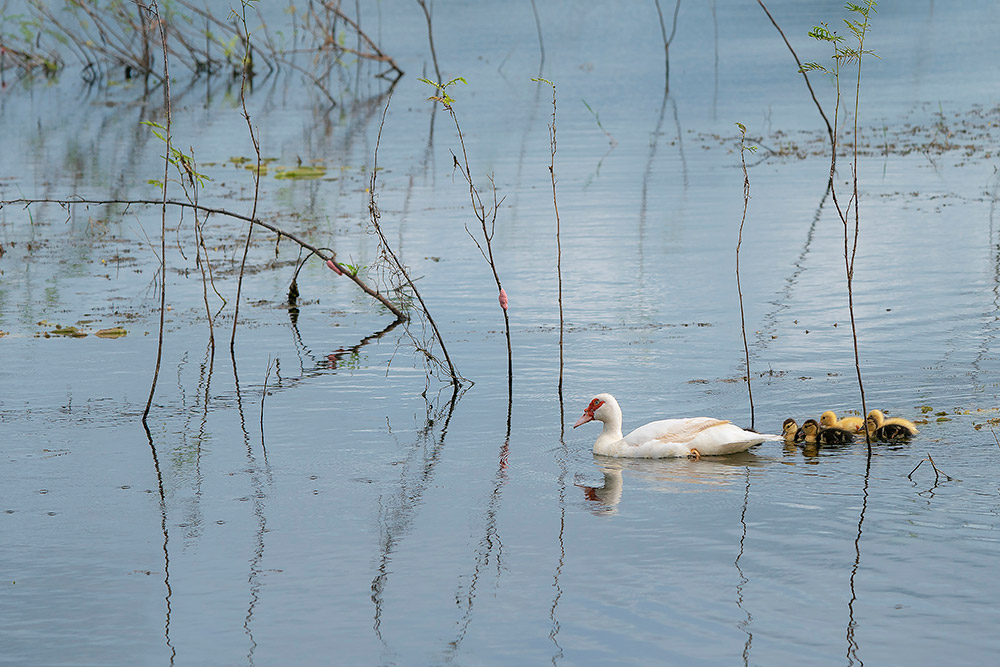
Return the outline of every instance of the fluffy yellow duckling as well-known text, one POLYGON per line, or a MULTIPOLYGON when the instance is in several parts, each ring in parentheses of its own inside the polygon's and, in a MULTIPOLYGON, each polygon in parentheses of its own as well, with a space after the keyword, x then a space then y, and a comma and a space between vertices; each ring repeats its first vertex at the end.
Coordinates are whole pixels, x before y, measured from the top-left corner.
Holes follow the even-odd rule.
POLYGON ((788 418, 783 422, 782 433, 785 443, 793 443, 802 441, 804 437, 804 433, 798 426, 796 422, 793 418, 788 418))
POLYGON ((821 428, 819 424, 816 420, 810 419, 803 423, 802 430, 804 433, 804 441, 810 444, 829 445, 844 444, 853 442, 854 438, 854 434, 849 430, 837 427, 821 428))
POLYGON ((819 424, 821 428, 838 428, 848 430, 854 432, 859 432, 864 428, 865 420, 860 417, 854 416, 850 416, 844 417, 838 420, 835 411, 827 411, 821 414, 819 424))
POLYGON ((907 439, 919 432, 913 423, 903 418, 895 417, 886 419, 880 410, 875 409, 870 411, 866 419, 865 427, 875 440, 892 440, 907 439))

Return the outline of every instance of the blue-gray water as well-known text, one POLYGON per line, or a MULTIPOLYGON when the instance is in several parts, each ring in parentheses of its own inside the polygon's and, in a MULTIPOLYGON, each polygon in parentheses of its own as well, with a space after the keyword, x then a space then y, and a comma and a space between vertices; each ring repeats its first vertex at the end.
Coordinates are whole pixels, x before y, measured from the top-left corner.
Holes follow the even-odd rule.
MULTIPOLYGON (((379 150, 378 198, 388 239, 408 264, 461 372, 477 383, 458 398, 427 373, 401 326, 379 336, 393 317, 314 259, 301 271, 298 319, 283 306, 298 250, 258 230, 244 283, 234 368, 227 347, 245 226, 212 216, 204 229, 219 291, 229 300, 217 319, 212 359, 191 214, 168 213, 166 346, 147 436, 139 422, 153 373, 158 317, 159 209, 6 205, 0 212, 0 573, 0 663, 15 665, 459 664, 989 664, 999 650, 996 576, 1000 449, 987 421, 998 416, 997 144, 1000 127, 995 29, 1000 10, 994 3, 883 3, 874 19, 862 84, 861 228, 853 291, 868 406, 926 422, 910 445, 876 448, 869 467, 863 444, 818 454, 770 442, 731 459, 614 462, 591 456, 596 426, 568 429, 594 393, 610 390, 623 405, 626 429, 660 417, 706 415, 750 422, 734 265, 743 186, 736 121, 747 125, 751 190, 740 259, 758 429, 777 433, 783 419, 860 409, 844 280, 843 228, 825 191, 829 165, 824 127, 787 49, 756 2, 681 3, 666 92, 657 7, 538 2, 545 52, 542 76, 557 84, 557 175, 566 323, 564 413, 559 404, 555 219, 548 168, 552 89, 540 83, 538 39, 531 3, 434 3, 435 42, 444 78, 465 77, 451 90, 478 185, 491 173, 502 198, 493 246, 510 305, 515 381, 508 439, 506 345, 492 274, 463 227, 474 225, 466 184, 452 168, 456 128, 418 76, 435 77, 418 4, 388 0, 363 8, 363 22, 407 73, 392 92, 379 150), (58 324, 88 331, 122 325, 124 339, 45 337, 58 324)), ((377 261, 366 192, 388 83, 372 77, 383 68, 348 65, 334 87, 336 108, 292 70, 257 80, 246 103, 271 168, 261 181, 259 216, 365 267, 377 261), (328 169, 320 180, 278 180, 273 174, 300 161, 328 169)), ((72 63, 54 83, 8 81, 0 96, 0 198, 156 198, 163 146, 140 121, 164 121, 160 91, 144 97, 139 83, 85 86, 72 63)), ((235 82, 192 77, 177 66, 172 90, 174 138, 211 176, 199 203, 250 213, 252 175, 230 159, 253 156, 235 82)), ((820 20, 840 26, 839 2, 772 2, 770 8, 804 61, 829 57, 804 34, 820 20)), ((850 161, 842 156, 837 181, 842 206, 849 199, 850 161)), ((831 117, 833 83, 815 74, 811 80, 831 117)), ((661 2, 669 33, 675 5, 661 2)))

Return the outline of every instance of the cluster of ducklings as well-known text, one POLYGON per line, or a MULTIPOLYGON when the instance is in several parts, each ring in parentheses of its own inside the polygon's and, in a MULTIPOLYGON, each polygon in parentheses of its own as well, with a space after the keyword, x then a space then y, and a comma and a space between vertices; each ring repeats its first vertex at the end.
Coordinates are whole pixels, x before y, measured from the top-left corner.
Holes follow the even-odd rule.
POLYGON ((866 419, 854 416, 843 417, 839 421, 834 411, 823 412, 818 423, 815 419, 807 419, 800 428, 792 417, 783 422, 783 436, 786 443, 804 442, 810 444, 822 444, 826 445, 843 444, 853 442, 857 434, 864 434, 866 430, 874 440, 887 441, 907 440, 919 431, 911 421, 898 417, 886 418, 880 410, 875 409, 870 411, 866 419))

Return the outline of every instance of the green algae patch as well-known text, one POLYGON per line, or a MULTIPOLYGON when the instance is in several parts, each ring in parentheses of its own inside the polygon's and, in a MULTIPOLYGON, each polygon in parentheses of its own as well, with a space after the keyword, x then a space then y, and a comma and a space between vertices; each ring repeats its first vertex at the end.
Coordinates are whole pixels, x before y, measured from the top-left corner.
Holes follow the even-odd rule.
POLYGON ((68 326, 64 327, 57 324, 53 330, 42 332, 42 335, 47 338, 53 336, 79 338, 86 337, 87 333, 81 331, 75 326, 68 326))
POLYGON ((276 168, 275 179, 306 180, 318 179, 325 176, 327 172, 326 168, 321 166, 301 166, 291 169, 286 169, 279 167, 276 168))
POLYGON ((123 337, 127 335, 127 330, 121 327, 117 326, 115 327, 107 328, 97 331, 94 335, 100 338, 107 338, 114 339, 123 337))

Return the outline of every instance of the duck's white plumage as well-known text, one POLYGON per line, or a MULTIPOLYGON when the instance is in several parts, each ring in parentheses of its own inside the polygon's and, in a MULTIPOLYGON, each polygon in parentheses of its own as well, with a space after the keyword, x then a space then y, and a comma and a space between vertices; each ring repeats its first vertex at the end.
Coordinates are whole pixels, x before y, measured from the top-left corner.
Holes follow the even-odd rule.
POLYGON ((725 420, 703 417, 659 420, 651 422, 632 431, 627 435, 622 435, 622 410, 611 394, 603 393, 594 397, 574 427, 593 420, 603 421, 603 428, 594 445, 593 453, 606 456, 636 458, 658 458, 725 455, 745 451, 755 445, 768 440, 780 440, 782 436, 763 434, 745 430, 725 420))

